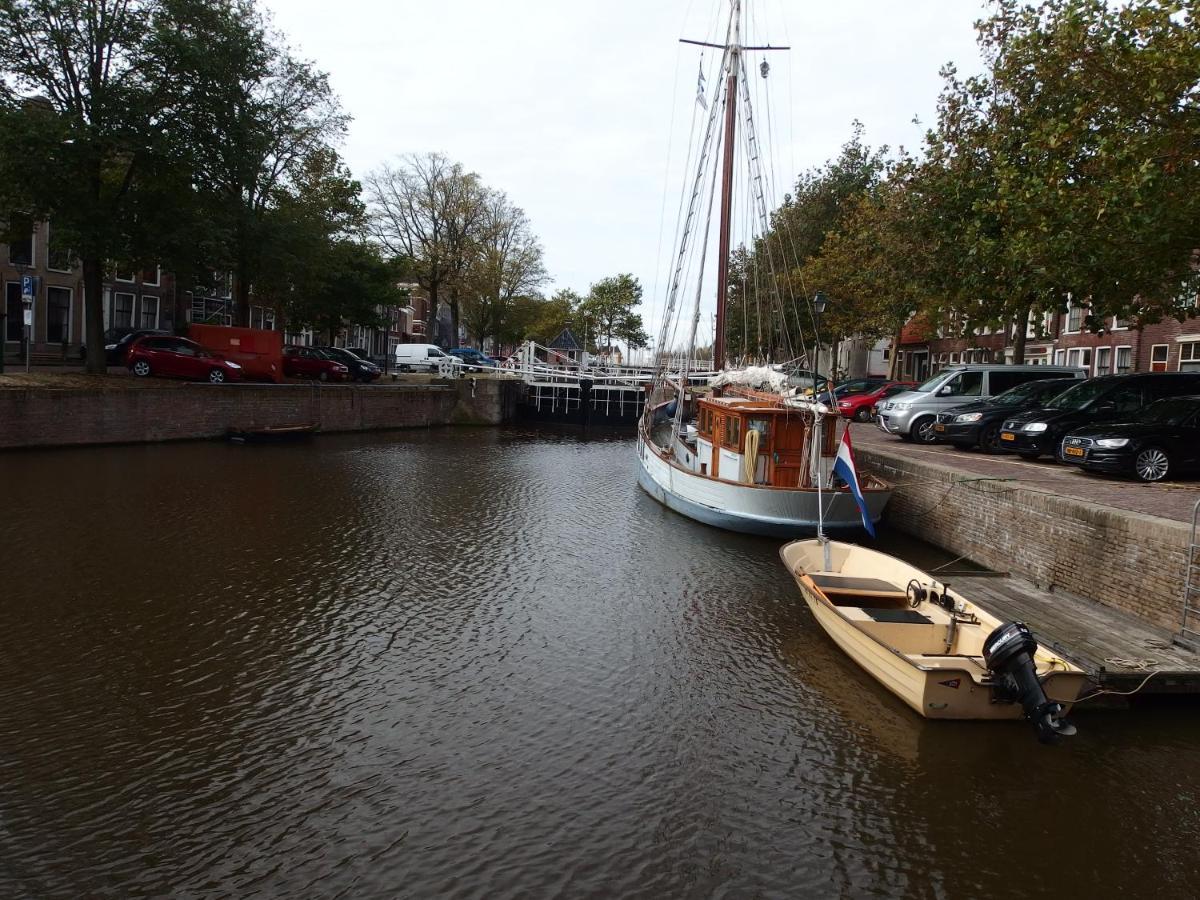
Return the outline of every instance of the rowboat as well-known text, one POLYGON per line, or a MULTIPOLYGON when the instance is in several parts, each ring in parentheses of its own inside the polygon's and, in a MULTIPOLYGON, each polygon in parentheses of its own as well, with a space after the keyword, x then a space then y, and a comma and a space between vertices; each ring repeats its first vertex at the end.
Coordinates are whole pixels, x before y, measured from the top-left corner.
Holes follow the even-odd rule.
POLYGON ((1076 665, 1040 647, 1024 623, 1002 621, 920 569, 894 557, 850 543, 809 539, 790 542, 779 553, 815 618, 833 641, 869 674, 918 713, 929 719, 1032 720, 1040 740, 1048 742, 1075 731, 1064 718, 1087 684, 1088 675, 1076 665))

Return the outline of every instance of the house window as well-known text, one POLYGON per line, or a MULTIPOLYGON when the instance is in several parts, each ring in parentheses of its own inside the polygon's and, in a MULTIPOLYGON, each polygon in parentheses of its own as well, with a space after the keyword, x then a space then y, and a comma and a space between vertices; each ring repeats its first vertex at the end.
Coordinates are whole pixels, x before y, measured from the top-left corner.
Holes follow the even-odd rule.
POLYGON ((890 359, 891 351, 891 346, 883 347, 882 353, 882 357, 883 361, 887 361, 890 359))
POLYGON ((142 274, 142 283, 149 286, 160 286, 160 268, 156 265, 155 267, 144 270, 142 274))
POLYGON ((4 340, 11 342, 20 342, 23 338, 23 305, 21 301, 21 285, 17 282, 10 282, 5 285, 5 303, 4 340))
POLYGON ((1127 318, 1122 318, 1114 315, 1113 320, 1112 330, 1117 331, 1129 329, 1131 320, 1127 318))
POLYGON ((1075 303, 1074 301, 1069 301, 1068 307, 1067 320, 1065 331, 1068 333, 1079 333, 1082 328, 1084 313, 1084 307, 1075 303))
POLYGON ((1179 370, 1193 372, 1200 371, 1200 341, 1194 341, 1180 344, 1179 370))
POLYGON ((50 225, 46 224, 47 250, 47 265, 50 270, 61 272, 71 272, 73 265, 73 255, 69 249, 55 244, 50 234, 50 225))
POLYGON ((129 328, 133 327, 134 294, 129 293, 113 293, 112 327, 124 327, 129 328))
POLYGON ((1111 365, 1112 347, 1101 347, 1096 349, 1095 374, 1098 376, 1111 374, 1111 365))
POLYGON ((65 343, 69 340, 70 330, 70 310, 72 294, 70 289, 58 287, 47 287, 46 339, 47 343, 65 343))
POLYGON ((123 268, 119 265, 115 267, 115 274, 114 276, 116 281, 131 283, 135 282, 135 271, 131 268, 123 268))
POLYGON ((259 329, 274 330, 275 326, 275 311, 270 308, 258 306, 251 306, 250 327, 259 329))
POLYGON ((3 235, 3 239, 9 246, 9 262, 14 266, 32 267, 34 260, 34 245, 33 222, 31 217, 23 215, 14 215, 10 220, 3 235))
POLYGON ((958 364, 959 360, 959 354, 956 352, 954 352, 949 354, 949 361, 951 365, 958 364))
POLYGON ((1067 365, 1087 369, 1091 368, 1092 354, 1091 348, 1072 348, 1067 351, 1067 365))
POLYGON ((1169 344, 1157 344, 1152 346, 1151 353, 1150 371, 1155 372, 1160 372, 1167 371, 1168 366, 1169 344))
POLYGON ((1179 292, 1175 298, 1175 304, 1179 307, 1186 309, 1200 306, 1200 276, 1192 275, 1182 281, 1179 292))
POLYGON ((1115 374, 1126 374, 1132 371, 1132 349, 1130 346, 1116 347, 1116 361, 1115 374))
POLYGON ((1054 365, 1060 366, 1065 364, 1066 356, 1066 351, 1061 349, 1054 351, 1054 365))
POLYGON ((139 324, 141 328, 154 329, 158 327, 159 298, 154 296, 142 295, 140 303, 140 315, 139 324))

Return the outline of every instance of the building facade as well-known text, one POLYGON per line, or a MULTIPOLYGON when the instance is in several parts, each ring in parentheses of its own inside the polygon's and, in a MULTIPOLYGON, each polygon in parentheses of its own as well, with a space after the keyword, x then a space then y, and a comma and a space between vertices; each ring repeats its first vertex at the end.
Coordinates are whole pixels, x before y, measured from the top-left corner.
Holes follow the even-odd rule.
MULTIPOLYGON (((1087 304, 1070 302, 1065 311, 1032 315, 1026 330, 1025 364, 1084 367, 1091 376, 1137 372, 1177 371, 1200 371, 1200 298, 1195 281, 1182 289, 1178 305, 1185 316, 1141 325, 1134 321, 1111 317, 1103 321, 1098 331, 1089 326, 1087 304)), ((952 335, 953 328, 936 330, 920 315, 904 326, 897 351, 899 355, 899 372, 904 378, 923 381, 944 367, 965 363, 1012 363, 1015 359, 1012 330, 978 330, 970 336, 952 335)))

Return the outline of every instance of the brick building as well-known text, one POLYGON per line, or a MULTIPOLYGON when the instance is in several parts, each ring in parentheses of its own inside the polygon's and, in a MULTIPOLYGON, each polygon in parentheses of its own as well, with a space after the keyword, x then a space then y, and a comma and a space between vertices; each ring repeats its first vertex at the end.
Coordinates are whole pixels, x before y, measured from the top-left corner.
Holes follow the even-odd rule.
MULTIPOLYGON (((1180 309, 1190 314, 1181 321, 1175 318, 1139 326, 1135 321, 1107 317, 1098 332, 1089 329, 1087 304, 1069 303, 1065 311, 1033 315, 1027 327, 1025 363, 1084 367, 1092 375, 1158 371, 1200 371, 1200 278, 1183 288, 1179 300, 1180 309)), ((955 336, 953 326, 934 330, 925 318, 917 316, 901 332, 899 370, 907 378, 923 380, 946 366, 964 363, 1013 363, 1013 332, 1003 329, 996 331, 981 329, 971 336, 955 336)))
MULTIPOLYGON (((4 294, 0 312, 0 348, 6 363, 24 362, 25 352, 21 282, 24 275, 36 278, 30 356, 35 365, 80 360, 85 342, 85 294, 81 267, 66 248, 54 245, 51 223, 12 220, 3 234, 10 242, 0 242, 0 289, 4 294)), ((103 287, 104 328, 151 328, 173 331, 192 322, 232 326, 237 319, 233 277, 217 272, 211 279, 213 286, 181 285, 174 275, 157 266, 143 270, 114 268, 106 271, 103 287)), ((406 284, 410 302, 404 306, 380 311, 388 321, 384 327, 349 326, 334 338, 340 346, 366 347, 374 358, 390 357, 397 343, 426 341, 430 302, 416 284, 406 284)), ((273 308, 251 304, 250 327, 272 329, 284 327, 273 308)), ((305 329, 285 332, 286 342, 308 345, 325 341, 324 336, 305 329)))

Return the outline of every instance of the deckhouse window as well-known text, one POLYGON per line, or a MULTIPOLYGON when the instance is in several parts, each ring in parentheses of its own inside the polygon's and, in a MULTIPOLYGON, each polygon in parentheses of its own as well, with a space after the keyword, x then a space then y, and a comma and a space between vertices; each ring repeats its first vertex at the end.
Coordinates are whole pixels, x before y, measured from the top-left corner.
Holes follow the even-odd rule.
POLYGON ((726 418, 726 427, 725 442, 727 446, 735 448, 740 448, 741 444, 741 437, 742 425, 740 417, 734 416, 730 416, 726 418))

